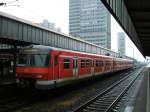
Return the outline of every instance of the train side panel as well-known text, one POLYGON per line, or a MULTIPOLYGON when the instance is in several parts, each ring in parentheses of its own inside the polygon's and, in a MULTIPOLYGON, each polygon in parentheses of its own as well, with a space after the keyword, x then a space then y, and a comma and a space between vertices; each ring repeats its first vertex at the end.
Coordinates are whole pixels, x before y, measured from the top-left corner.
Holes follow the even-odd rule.
POLYGON ((91 77, 95 75, 99 75, 101 74, 113 72, 126 69, 132 67, 132 60, 123 59, 119 58, 116 58, 108 56, 97 55, 93 54, 81 53, 73 51, 58 50, 52 49, 51 48, 51 52, 48 54, 51 56, 49 62, 50 65, 47 67, 43 68, 37 67, 17 67, 16 70, 19 79, 23 78, 27 80, 30 78, 31 78, 38 82, 38 84, 45 84, 43 85, 49 84, 54 85, 61 82, 62 83, 68 81, 70 81, 82 78, 91 77), (39 82, 41 81, 42 83, 39 82))

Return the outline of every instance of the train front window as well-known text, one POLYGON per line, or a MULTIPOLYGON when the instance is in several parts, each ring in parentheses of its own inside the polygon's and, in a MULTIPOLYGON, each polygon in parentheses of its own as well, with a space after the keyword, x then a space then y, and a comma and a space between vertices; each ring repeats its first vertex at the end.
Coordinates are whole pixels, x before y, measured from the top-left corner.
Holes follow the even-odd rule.
POLYGON ((29 58, 27 57, 30 55, 22 54, 18 56, 17 62, 17 66, 27 66, 28 64, 29 59, 28 61, 29 58))
POLYGON ((50 64, 49 65, 50 61, 50 55, 44 54, 21 54, 20 56, 19 54, 18 63, 17 61, 17 66, 23 66, 38 67, 48 67, 50 64))

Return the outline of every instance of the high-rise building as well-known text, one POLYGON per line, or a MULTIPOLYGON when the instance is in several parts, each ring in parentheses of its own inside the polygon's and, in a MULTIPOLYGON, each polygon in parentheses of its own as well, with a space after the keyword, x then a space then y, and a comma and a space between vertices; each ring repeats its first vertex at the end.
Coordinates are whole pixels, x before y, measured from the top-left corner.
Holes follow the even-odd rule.
POLYGON ((122 32, 118 32, 118 51, 121 55, 125 55, 125 34, 122 32))
POLYGON ((104 47, 110 49, 111 47, 111 16, 110 14, 105 7, 101 1, 102 0, 70 0, 69 3, 69 34, 76 37, 83 39, 90 42, 104 47))
POLYGON ((61 32, 61 29, 60 28, 56 28, 55 25, 55 23, 52 23, 50 22, 46 19, 44 19, 42 23, 37 23, 40 25, 46 28, 54 30, 58 32, 61 32))

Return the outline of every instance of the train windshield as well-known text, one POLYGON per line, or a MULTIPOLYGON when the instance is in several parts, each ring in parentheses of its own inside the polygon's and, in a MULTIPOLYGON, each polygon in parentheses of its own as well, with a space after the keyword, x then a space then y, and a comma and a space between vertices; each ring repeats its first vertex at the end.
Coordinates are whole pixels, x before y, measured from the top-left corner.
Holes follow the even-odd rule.
POLYGON ((38 67, 48 67, 50 64, 50 54, 21 54, 18 56, 17 65, 18 66, 22 66, 23 68, 23 66, 38 67))

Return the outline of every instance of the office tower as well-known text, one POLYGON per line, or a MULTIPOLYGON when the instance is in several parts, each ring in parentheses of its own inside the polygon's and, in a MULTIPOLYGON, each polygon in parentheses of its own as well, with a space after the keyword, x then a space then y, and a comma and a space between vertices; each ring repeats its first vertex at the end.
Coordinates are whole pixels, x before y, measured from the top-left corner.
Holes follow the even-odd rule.
POLYGON ((111 47, 111 16, 110 14, 105 7, 101 1, 102 0, 70 0, 69 3, 69 34, 73 36, 77 37, 90 42, 104 47, 110 49, 111 47))
POLYGON ((118 32, 118 51, 121 55, 125 55, 125 34, 122 32, 118 32))
POLYGON ((57 28, 55 27, 55 23, 52 23, 50 22, 46 19, 44 19, 42 23, 37 23, 40 25, 46 28, 54 30, 58 32, 61 32, 61 28, 57 28))

